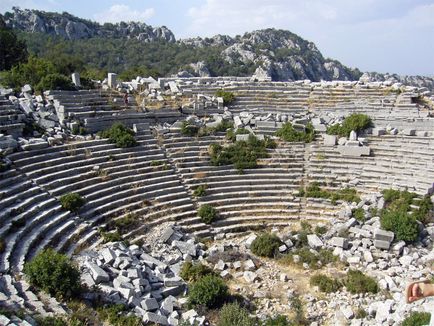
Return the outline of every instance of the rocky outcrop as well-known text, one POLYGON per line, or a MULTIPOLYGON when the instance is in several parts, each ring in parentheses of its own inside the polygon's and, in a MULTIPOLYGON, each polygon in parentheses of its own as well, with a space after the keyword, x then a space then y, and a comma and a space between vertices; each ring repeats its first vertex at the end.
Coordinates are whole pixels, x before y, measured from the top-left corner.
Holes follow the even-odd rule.
POLYGON ((422 76, 409 76, 393 74, 387 74, 389 73, 384 74, 373 72, 366 72, 360 77, 360 81, 367 82, 377 82, 375 81, 388 82, 393 84, 396 83, 400 83, 411 86, 422 88, 424 87, 430 90, 434 90, 434 78, 430 77, 422 76))
POLYGON ((175 42, 174 34, 165 26, 155 28, 144 23, 136 22, 123 22, 115 24, 107 23, 103 25, 76 17, 67 13, 51 13, 35 10, 26 9, 22 10, 16 7, 12 7, 12 12, 5 13, 3 19, 8 27, 32 33, 44 33, 63 37, 70 40, 83 39, 94 37, 129 38, 134 38, 145 42, 160 41, 175 42))

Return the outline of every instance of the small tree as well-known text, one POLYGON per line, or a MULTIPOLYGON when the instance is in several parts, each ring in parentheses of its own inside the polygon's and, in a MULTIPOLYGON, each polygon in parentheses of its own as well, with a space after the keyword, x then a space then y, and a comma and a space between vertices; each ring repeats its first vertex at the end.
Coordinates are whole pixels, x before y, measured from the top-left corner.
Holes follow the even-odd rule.
POLYGON ((77 213, 81 207, 85 204, 85 200, 77 193, 69 193, 60 197, 60 201, 63 208, 71 211, 77 213))
POLYGON ((211 223, 217 218, 218 214, 215 208, 208 204, 204 204, 206 205, 203 205, 199 208, 198 213, 199 216, 204 223, 209 224, 211 223))
POLYGON ((58 253, 52 249, 47 249, 42 251, 31 261, 25 264, 24 271, 30 283, 34 286, 41 289, 53 296, 63 299, 68 299, 77 296, 81 290, 80 279, 80 273, 77 267, 73 265, 69 258, 65 255, 58 253))
POLYGON ((280 239, 275 235, 274 234, 264 233, 256 238, 252 243, 251 246, 251 251, 256 255, 266 257, 273 257, 278 253, 278 249, 279 247, 282 243, 280 239))
POLYGON ((201 278, 191 286, 188 298, 189 304, 193 306, 202 305, 207 307, 212 308, 216 307, 220 305, 225 301, 229 294, 227 286, 221 278, 213 275, 208 275, 201 278))

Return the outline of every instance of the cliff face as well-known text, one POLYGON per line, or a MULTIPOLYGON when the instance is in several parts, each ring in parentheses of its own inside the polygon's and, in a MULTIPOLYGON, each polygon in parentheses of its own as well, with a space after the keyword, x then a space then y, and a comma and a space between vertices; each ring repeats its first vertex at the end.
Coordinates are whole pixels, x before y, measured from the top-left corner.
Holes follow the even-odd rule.
POLYGON ((72 40, 82 39, 94 37, 121 38, 136 38, 145 42, 160 41, 175 42, 175 38, 172 32, 164 26, 155 28, 144 23, 136 22, 123 23, 123 22, 115 24, 107 23, 103 25, 76 17, 66 13, 51 13, 34 10, 22 9, 14 7, 12 12, 7 12, 3 17, 5 22, 8 27, 31 33, 36 32, 59 36, 72 40))

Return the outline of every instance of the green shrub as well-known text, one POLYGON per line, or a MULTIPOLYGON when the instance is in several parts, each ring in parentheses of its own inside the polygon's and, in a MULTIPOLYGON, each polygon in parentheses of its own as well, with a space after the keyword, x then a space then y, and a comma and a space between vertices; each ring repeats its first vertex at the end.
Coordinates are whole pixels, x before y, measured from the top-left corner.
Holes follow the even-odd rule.
POLYGON ((235 142, 236 140, 236 135, 250 134, 250 131, 244 128, 240 128, 236 129, 236 131, 232 128, 231 128, 226 131, 226 139, 231 140, 229 141, 235 142))
POLYGON ((182 266, 181 268, 180 275, 184 280, 190 283, 191 282, 195 282, 207 275, 214 275, 214 272, 208 267, 200 263, 185 262, 182 266))
POLYGON ((217 210, 215 208, 208 204, 204 204, 199 208, 198 213, 199 216, 204 223, 209 224, 213 222, 218 216, 217 210))
POLYGON ((233 122, 228 120, 223 120, 222 122, 217 125, 214 129, 215 132, 225 132, 229 129, 233 128, 233 122))
POLYGON ((386 230, 394 232, 397 240, 403 240, 407 242, 412 242, 416 240, 418 236, 418 225, 416 219, 405 211, 391 210, 384 210, 381 215, 380 218, 381 227, 386 230))
POLYGON ((77 193, 70 193, 63 195, 60 197, 60 201, 63 208, 70 211, 77 213, 80 209, 85 203, 85 200, 77 193))
POLYGON ((121 123, 115 123, 108 129, 99 133, 102 138, 108 138, 110 142, 115 144, 118 147, 123 148, 132 147, 138 145, 134 137, 134 131, 126 127, 121 123))
POLYGON ((342 284, 336 279, 331 278, 325 275, 319 274, 312 276, 310 280, 310 285, 319 287, 320 291, 327 293, 330 293, 338 291, 342 286, 342 284))
POLYGON ((352 214, 355 219, 361 222, 364 222, 365 220, 365 213, 363 208, 356 208, 358 209, 353 209, 352 214))
POLYGON ((314 234, 321 235, 322 235, 326 233, 328 229, 327 228, 326 226, 316 226, 314 232, 316 233, 314 234))
POLYGON ((36 84, 35 90, 41 91, 48 90, 74 90, 76 89, 74 85, 72 83, 71 79, 61 74, 57 73, 52 73, 54 74, 49 74, 43 77, 37 85, 36 84))
POLYGON ((36 318, 37 324, 39 326, 62 326, 69 325, 67 321, 64 318, 56 316, 50 317, 52 316, 48 316, 46 317, 42 317, 36 318))
POLYGON ((60 254, 52 249, 47 249, 42 251, 29 262, 25 264, 24 271, 31 285, 41 289, 53 296, 63 299, 69 299, 79 294, 81 289, 80 278, 80 273, 77 267, 73 265, 69 258, 65 255, 60 254))
POLYGON ((257 159, 269 157, 266 146, 271 144, 258 139, 252 135, 248 137, 248 141, 239 141, 226 147, 224 147, 218 144, 211 144, 208 149, 208 152, 211 158, 211 164, 217 166, 234 164, 234 167, 240 171, 257 167, 257 159))
POLYGON ((188 122, 189 121, 183 121, 182 125, 181 126, 181 130, 180 130, 182 135, 193 137, 198 135, 200 128, 200 127, 188 122))
POLYGON ((418 204, 419 208, 415 211, 414 211, 412 216, 416 219, 418 220, 425 225, 432 222, 433 218, 433 204, 429 195, 425 195, 420 201, 418 204))
POLYGON ((338 258, 334 256, 331 250, 326 249, 322 249, 317 253, 313 252, 307 247, 302 247, 296 249, 290 253, 282 256, 279 260, 282 264, 295 264, 301 266, 306 263, 311 269, 317 269, 330 263, 336 262, 338 258), (294 256, 298 256, 298 262, 294 262, 294 256))
POLYGON ((431 317, 431 313, 425 312, 412 312, 409 316, 405 318, 401 325, 402 326, 419 326, 428 325, 430 322, 431 317))
POLYGON ((319 198, 330 199, 333 204, 334 204, 339 200, 350 202, 354 202, 358 203, 361 200, 357 193, 357 191, 353 188, 346 188, 333 191, 321 189, 319 183, 313 182, 306 187, 305 191, 301 192, 305 197, 312 198, 319 198))
POLYGON ((327 134, 338 135, 342 137, 348 137, 353 129, 355 131, 358 133, 372 126, 372 121, 370 117, 365 114, 353 113, 344 119, 341 125, 337 124, 327 127, 327 134))
POLYGON ((283 127, 276 131, 276 135, 282 139, 288 142, 304 142, 309 143, 313 141, 315 137, 315 131, 311 123, 308 123, 304 131, 296 131, 290 122, 283 124, 283 127))
POLYGON ((230 303, 224 305, 221 309, 219 313, 219 317, 218 319, 217 326, 255 326, 256 324, 254 319, 249 316, 249 312, 244 308, 237 303, 230 303))
POLYGON ((193 192, 193 196, 196 197, 202 197, 206 195, 207 186, 208 185, 204 184, 196 187, 193 192))
POLYGON ((139 326, 143 325, 141 318, 133 315, 127 315, 128 311, 127 307, 122 304, 118 304, 114 305, 111 305, 97 308, 99 318, 108 323, 112 326, 139 326))
POLYGON ((222 97, 224 102, 224 105, 230 105, 235 99, 235 95, 231 92, 220 89, 215 94, 216 97, 222 97))
POLYGON ((280 315, 277 316, 272 318, 268 318, 264 321, 262 322, 261 326, 290 326, 295 325, 289 321, 286 316, 280 315))
POLYGON ((200 305, 205 306, 209 308, 213 308, 223 303, 227 298, 229 293, 227 286, 221 278, 213 275, 206 275, 191 285, 188 297, 188 301, 191 306, 195 306, 200 305))
POLYGON ((282 244, 281 240, 274 234, 265 233, 258 236, 252 243, 250 248, 252 252, 256 255, 264 257, 273 257, 277 255, 279 246, 282 244))
POLYGON ((113 220, 109 225, 109 227, 113 225, 120 234, 124 234, 136 228, 140 222, 140 221, 139 217, 134 214, 130 213, 125 216, 118 219, 113 220))
POLYGON ((362 272, 358 270, 349 270, 345 279, 344 284, 349 292, 353 294, 362 293, 378 293, 378 286, 376 281, 372 278, 366 275, 362 272))

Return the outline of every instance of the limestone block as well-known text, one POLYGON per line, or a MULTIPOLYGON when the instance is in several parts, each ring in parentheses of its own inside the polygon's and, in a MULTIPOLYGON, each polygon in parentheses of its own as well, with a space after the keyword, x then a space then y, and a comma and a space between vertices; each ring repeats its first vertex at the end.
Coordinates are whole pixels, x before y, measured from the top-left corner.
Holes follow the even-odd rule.
POLYGON ((335 135, 324 135, 323 137, 324 139, 324 143, 323 141, 324 146, 335 146, 337 140, 335 135))
POLYGON ((383 249, 388 250, 390 246, 390 242, 382 240, 375 240, 374 242, 374 246, 379 249, 383 249))
POLYGON ((72 82, 75 86, 79 87, 81 86, 80 77, 79 73, 72 73, 71 78, 72 78, 72 82))
POLYGON ((370 263, 374 261, 372 254, 370 251, 367 250, 363 252, 363 257, 365 261, 365 262, 370 263))
POLYGON ((244 262, 244 269, 248 271, 252 271, 256 270, 256 266, 252 260, 250 259, 244 262))
POLYGON ((108 274, 101 268, 97 265, 91 262, 87 261, 86 264, 91 273, 93 278, 97 284, 103 282, 108 282, 110 279, 108 274))
POLYGON ((348 240, 346 238, 340 237, 334 237, 329 241, 330 245, 337 247, 344 248, 342 249, 347 249, 348 247, 348 240))
POLYGON ((168 322, 167 317, 150 312, 146 312, 143 316, 143 322, 148 323, 154 323, 158 325, 169 325, 168 322))
POLYGON ((149 311, 154 311, 158 309, 159 307, 159 305, 156 299, 154 298, 148 298, 141 301, 141 306, 144 310, 149 311))
POLYGON ((386 129, 382 128, 373 128, 372 131, 372 135, 375 136, 381 136, 386 134, 386 129))
POLYGON ((248 141, 249 137, 249 134, 240 134, 236 135, 236 141, 248 141))
POLYGON ((111 264, 116 259, 116 255, 114 251, 112 249, 108 248, 104 248, 101 252, 101 254, 106 264, 111 264))
POLYGON ((257 274, 251 271, 245 271, 243 274, 243 278, 244 278, 246 282, 251 283, 253 283, 256 279, 257 281, 258 277, 257 274))
POLYGON ((386 231, 378 228, 374 230, 374 239, 379 240, 386 241, 390 243, 393 241, 394 237, 394 233, 390 231, 386 231))
POLYGON ((350 227, 349 230, 349 232, 354 233, 362 237, 371 237, 371 233, 370 231, 355 227, 350 227))
POLYGON ((323 242, 321 240, 316 234, 309 234, 307 237, 308 243, 311 248, 315 249, 319 248, 323 246, 323 242))
POLYGON ((416 135, 416 131, 415 129, 407 128, 403 130, 402 133, 403 135, 410 136, 414 136, 416 135))
POLYGON ((369 156, 370 154, 370 147, 366 146, 338 146, 338 151, 339 151, 341 155, 346 156, 352 157, 369 156))
POLYGON ((255 234, 251 234, 246 240, 245 242, 246 248, 250 248, 250 247, 253 242, 257 237, 257 235, 255 234))
POLYGON ((189 256, 195 257, 196 255, 196 248, 195 244, 190 243, 181 241, 173 241, 173 245, 180 250, 181 253, 191 255, 189 256))
POLYGON ((338 145, 341 145, 342 146, 346 144, 347 140, 347 138, 345 137, 340 137, 338 140, 338 145))
POLYGON ((164 281, 164 286, 168 287, 172 287, 184 285, 184 281, 179 277, 172 277, 170 278, 165 278, 164 281))
POLYGON ((117 74, 113 73, 108 73, 108 86, 111 88, 116 88, 117 84, 117 74))

